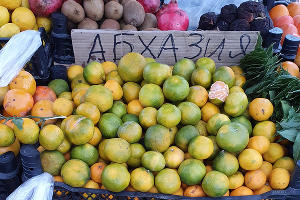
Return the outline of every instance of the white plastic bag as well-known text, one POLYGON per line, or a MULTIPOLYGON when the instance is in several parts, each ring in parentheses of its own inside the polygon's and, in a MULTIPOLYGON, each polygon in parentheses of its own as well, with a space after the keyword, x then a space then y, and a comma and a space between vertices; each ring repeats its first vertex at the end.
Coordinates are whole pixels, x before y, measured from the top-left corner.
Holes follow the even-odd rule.
POLYGON ((54 181, 53 176, 46 172, 42 174, 34 177, 30 179, 25 182, 20 186, 11 194, 8 196, 6 200, 52 200, 54 184, 54 181))
POLYGON ((37 50, 42 44, 41 38, 39 33, 41 32, 30 30, 19 33, 13 36, 0 51, 0 88, 8 85, 14 77, 16 77, 20 71, 31 58, 37 50))

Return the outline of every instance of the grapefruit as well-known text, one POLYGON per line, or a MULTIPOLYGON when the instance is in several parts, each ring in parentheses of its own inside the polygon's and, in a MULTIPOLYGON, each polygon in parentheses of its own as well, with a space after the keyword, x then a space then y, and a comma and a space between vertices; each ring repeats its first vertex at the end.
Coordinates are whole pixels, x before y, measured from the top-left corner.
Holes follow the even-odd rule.
POLYGON ((188 96, 189 92, 189 84, 185 79, 180 76, 175 75, 170 77, 164 82, 163 87, 163 92, 166 98, 171 101, 174 102, 181 101, 185 99, 188 96))
POLYGON ((195 68, 195 65, 193 61, 189 59, 185 58, 183 58, 175 64, 173 69, 172 71, 172 75, 177 75, 181 76, 187 80, 189 82, 191 78, 193 72, 195 68))
POLYGON ((206 173, 206 169, 202 161, 195 159, 187 159, 181 163, 178 169, 178 173, 182 182, 188 185, 195 185, 201 183, 201 182, 204 177, 206 173))
POLYGON ((87 143, 87 144, 80 145, 75 147, 71 150, 71 158, 74 159, 78 159, 83 161, 89 165, 90 166, 91 166, 98 161, 99 154, 98 153, 97 149, 92 145, 87 143))
POLYGON ((181 113, 181 123, 185 125, 195 125, 200 121, 201 117, 201 111, 199 107, 195 104, 191 102, 183 102, 179 104, 178 107, 180 109, 181 113))
POLYGON ((143 107, 150 107, 159 108, 164 102, 164 95, 161 88, 157 85, 153 84, 145 84, 141 89, 139 93, 139 100, 141 103, 143 107))
POLYGON ((64 164, 61 169, 61 176, 63 179, 64 183, 65 183, 73 187, 82 187, 86 184, 90 177, 90 170, 87 164, 84 162, 78 159, 71 159, 64 164))
POLYGON ((150 83, 158 85, 162 85, 165 80, 171 75, 171 70, 169 66, 164 64, 162 64, 155 62, 151 62, 153 63, 148 63, 145 67, 143 73, 144 80, 148 83, 150 83))
POLYGON ((145 134, 144 143, 145 143, 145 147, 149 150, 157 151, 159 152, 163 152, 167 150, 170 145, 171 141, 169 130, 165 127, 161 125, 155 125, 148 128, 145 134))
POLYGON ((61 169, 63 165, 66 161, 63 155, 63 154, 58 151, 52 151, 44 150, 40 155, 41 162, 42 166, 44 172, 47 172, 53 176, 56 176, 60 174, 61 169))

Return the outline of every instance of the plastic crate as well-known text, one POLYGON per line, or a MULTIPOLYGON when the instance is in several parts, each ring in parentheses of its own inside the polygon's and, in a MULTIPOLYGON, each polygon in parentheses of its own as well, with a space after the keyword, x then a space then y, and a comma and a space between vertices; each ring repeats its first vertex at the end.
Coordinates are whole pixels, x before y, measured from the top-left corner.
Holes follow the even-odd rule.
POLYGON ((284 200, 300 200, 300 159, 297 163, 296 167, 291 179, 289 187, 285 190, 273 190, 269 192, 259 195, 232 197, 234 196, 226 197, 213 198, 209 197, 198 197, 194 198, 181 196, 168 195, 157 193, 158 194, 150 193, 135 192, 131 192, 123 191, 125 192, 116 193, 110 192, 106 190, 97 189, 75 188, 69 186, 63 183, 59 182, 55 182, 54 192, 53 199, 56 200, 118 200, 162 200, 166 199, 179 200, 195 200, 193 199, 206 200, 218 199, 221 200, 259 200, 263 199, 284 200))

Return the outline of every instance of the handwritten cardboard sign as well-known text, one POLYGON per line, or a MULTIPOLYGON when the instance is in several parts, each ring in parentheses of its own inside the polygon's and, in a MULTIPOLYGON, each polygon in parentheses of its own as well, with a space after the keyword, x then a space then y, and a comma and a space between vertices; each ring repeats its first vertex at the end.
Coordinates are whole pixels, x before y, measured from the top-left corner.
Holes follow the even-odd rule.
POLYGON ((133 31, 119 31, 97 30, 86 30, 74 29, 71 34, 75 57, 76 64, 85 65, 89 62, 94 61, 102 62, 109 61, 118 62, 122 56, 129 52, 137 52, 141 54, 145 57, 149 57, 153 58, 158 62, 173 65, 182 58, 188 58, 195 61, 199 58, 204 57, 209 57, 215 60, 217 66, 226 65, 238 65, 240 60, 246 54, 254 50, 258 36, 258 32, 254 32, 244 31, 240 32, 234 31, 230 32, 212 31, 133 31))

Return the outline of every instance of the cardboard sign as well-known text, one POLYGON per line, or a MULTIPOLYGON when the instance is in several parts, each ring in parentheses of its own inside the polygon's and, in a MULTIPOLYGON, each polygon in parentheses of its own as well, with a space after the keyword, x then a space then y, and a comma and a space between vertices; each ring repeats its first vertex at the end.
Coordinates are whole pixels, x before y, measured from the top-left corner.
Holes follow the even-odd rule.
POLYGON ((86 30, 74 29, 71 34, 76 64, 85 65, 92 61, 96 61, 100 62, 109 61, 118 62, 122 56, 129 52, 137 52, 141 54, 145 57, 149 57, 153 58, 158 62, 170 65, 174 65, 178 61, 183 58, 188 58, 195 61, 202 57, 210 57, 215 61, 217 66, 226 65, 238 65, 241 58, 248 53, 254 50, 258 36, 258 32, 254 32, 244 31, 246 32, 228 31, 224 32, 218 31, 135 31, 119 31, 97 30, 86 30))

